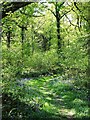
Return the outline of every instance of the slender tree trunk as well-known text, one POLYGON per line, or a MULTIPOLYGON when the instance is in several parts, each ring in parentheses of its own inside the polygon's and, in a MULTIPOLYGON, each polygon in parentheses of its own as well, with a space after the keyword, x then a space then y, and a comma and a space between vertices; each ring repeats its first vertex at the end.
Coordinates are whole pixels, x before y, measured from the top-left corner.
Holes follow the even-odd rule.
POLYGON ((60 20, 58 16, 57 18, 57 32, 58 44, 58 50, 62 49, 61 48, 61 43, 60 30, 60 20))
POLYGON ((22 49, 22 62, 23 60, 23 55, 24 57, 23 49, 24 45, 23 47, 24 43, 24 32, 25 30, 23 26, 22 25, 21 32, 21 37, 22 49))
POLYGON ((56 11, 56 20, 57 30, 57 34, 58 44, 57 42, 58 46, 57 53, 60 54, 61 48, 61 42, 60 29, 60 15, 57 3, 56 1, 56 7, 55 5, 56 9, 55 7, 56 11))
MULTIPOLYGON (((7 48, 8 52, 10 52, 10 48, 11 38, 11 32, 9 28, 8 29, 8 30, 6 34, 7 38, 7 48)), ((7 60, 7 64, 11 64, 10 56, 8 54, 7 60)))
POLYGON ((51 31, 50 29, 49 35, 48 46, 48 50, 50 50, 51 44, 52 34, 51 36, 51 31))
POLYGON ((45 53, 48 49, 48 38, 44 35, 42 33, 42 40, 43 38, 42 43, 42 48, 45 53))
POLYGON ((10 48, 10 44, 11 40, 10 41, 11 37, 11 31, 9 29, 7 33, 6 32, 7 38, 7 48, 9 49, 10 48))

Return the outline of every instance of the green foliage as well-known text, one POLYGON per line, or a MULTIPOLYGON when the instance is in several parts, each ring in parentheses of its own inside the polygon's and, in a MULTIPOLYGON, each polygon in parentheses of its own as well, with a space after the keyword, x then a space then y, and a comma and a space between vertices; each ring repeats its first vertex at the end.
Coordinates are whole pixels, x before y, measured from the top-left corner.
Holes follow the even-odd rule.
POLYGON ((82 4, 77 3, 81 10, 84 12, 79 14, 80 11, 76 10, 75 6, 71 3, 67 4, 58 3, 57 2, 58 10, 58 14, 63 18, 59 18, 60 24, 60 41, 58 41, 57 36, 57 27, 56 22, 57 16, 55 16, 54 11, 56 3, 48 3, 49 9, 46 5, 46 7, 39 3, 33 3, 18 10, 12 14, 10 13, 7 17, 2 20, 3 27, 2 28, 3 33, 2 36, 2 74, 3 98, 4 104, 3 111, 3 119, 12 120, 10 119, 21 120, 39 120, 49 118, 53 120, 57 119, 66 120, 70 118, 78 120, 79 119, 88 119, 87 89, 86 90, 87 84, 87 78, 86 74, 88 63, 89 49, 89 44, 87 39, 87 35, 89 32, 89 22, 88 25, 85 16, 88 20, 88 14, 86 11, 86 9, 83 11, 84 6, 88 9, 87 3, 82 4), (60 52, 58 50, 58 42, 60 42, 61 46, 60 52), (86 54, 88 49, 88 55, 86 54))
POLYGON ((73 117, 77 119, 79 118, 83 118, 84 116, 88 116, 88 109, 86 100, 86 90, 80 89, 75 87, 71 81, 62 80, 60 76, 59 77, 55 77, 51 76, 53 77, 42 77, 35 79, 27 80, 26 82, 24 81, 25 80, 21 81, 21 86, 17 86, 20 85, 20 84, 16 84, 14 83, 15 86, 10 87, 8 93, 9 96, 7 96, 7 91, 4 96, 3 94, 4 103, 4 107, 3 109, 5 112, 3 117, 8 116, 9 120, 10 119, 13 117, 15 119, 31 119, 31 115, 33 119, 34 117, 38 119, 38 120, 42 118, 45 119, 46 117, 49 118, 49 116, 52 120, 54 113, 54 118, 56 115, 56 119, 60 114, 62 119, 62 116, 68 115, 75 116, 73 117), (7 107, 8 107, 9 113, 8 111, 6 112, 7 107), (11 105, 12 103, 12 106, 6 106, 8 105, 6 104, 11 105), (18 107, 16 106, 19 105, 18 107), (23 82, 23 85, 22 83, 23 82))

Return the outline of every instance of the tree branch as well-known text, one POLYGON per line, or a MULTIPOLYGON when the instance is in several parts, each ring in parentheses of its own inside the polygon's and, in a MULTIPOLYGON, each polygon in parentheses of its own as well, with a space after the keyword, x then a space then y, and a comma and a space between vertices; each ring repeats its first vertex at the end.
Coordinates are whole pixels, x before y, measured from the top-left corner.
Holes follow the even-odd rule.
POLYGON ((31 4, 33 2, 13 2, 9 3, 6 3, 8 4, 2 3, 2 18, 3 18, 7 16, 9 12, 13 12, 12 13, 19 9, 19 8, 24 7, 27 5, 31 4))
MULTIPOLYGON (((77 5, 76 1, 75 3, 74 1, 74 5, 78 11, 82 13, 82 12, 77 5)), ((89 22, 88 18, 87 20, 82 14, 82 18, 83 17, 85 21, 89 22)))
POLYGON ((52 12, 52 10, 48 8, 48 6, 45 6, 42 2, 41 4, 46 8, 48 9, 46 10, 49 10, 52 14, 53 12, 53 14, 56 18, 56 14, 55 14, 53 10, 52 12))
POLYGON ((59 18, 61 19, 68 13, 72 10, 70 10, 66 12, 59 18))
POLYGON ((68 18, 66 14, 65 16, 68 20, 70 24, 76 27, 79 27, 77 25, 73 24, 69 18, 68 18))
POLYGON ((59 6, 59 9, 64 3, 66 2, 62 2, 59 6))

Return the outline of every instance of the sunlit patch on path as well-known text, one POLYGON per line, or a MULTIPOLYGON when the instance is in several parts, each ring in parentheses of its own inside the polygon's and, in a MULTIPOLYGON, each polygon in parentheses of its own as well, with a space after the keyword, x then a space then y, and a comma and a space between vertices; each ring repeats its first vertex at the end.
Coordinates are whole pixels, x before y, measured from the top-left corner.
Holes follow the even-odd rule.
POLYGON ((76 118, 86 116, 88 116, 88 108, 86 100, 86 91, 85 91, 82 89, 79 90, 79 88, 77 89, 75 85, 74 87, 74 79, 63 80, 62 77, 54 77, 51 76, 47 77, 42 77, 38 78, 21 80, 21 84, 22 82, 24 87, 25 93, 23 98, 21 98, 21 99, 29 104, 33 104, 34 105, 39 106, 39 109, 57 115, 67 116, 67 118, 71 118, 76 117, 76 118))

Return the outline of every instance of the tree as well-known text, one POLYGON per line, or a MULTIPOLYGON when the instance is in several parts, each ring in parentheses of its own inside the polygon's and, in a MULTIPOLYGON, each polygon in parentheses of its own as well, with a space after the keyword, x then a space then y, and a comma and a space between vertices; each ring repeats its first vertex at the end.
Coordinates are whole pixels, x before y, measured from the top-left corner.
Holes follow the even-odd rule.
POLYGON ((60 33, 60 18, 61 20, 60 10, 64 3, 63 1, 60 5, 58 2, 56 2, 55 7, 55 14, 57 27, 57 32, 58 44, 58 48, 57 52, 60 53, 62 44, 62 39, 60 33))
MULTIPOLYGON (((44 7, 48 9, 54 16, 56 19, 57 33, 57 41, 58 39, 57 45, 58 47, 57 52, 59 56, 60 54, 60 53, 62 50, 61 51, 62 47, 62 41, 61 32, 61 28, 60 24, 61 26, 61 21, 60 20, 67 14, 71 11, 71 9, 62 13, 60 13, 63 7, 64 7, 65 10, 64 2, 65 3, 65 1, 63 2, 57 2, 57 0, 54 2, 53 1, 54 8, 55 6, 55 11, 49 8, 48 5, 44 5, 44 4, 43 2, 44 7)), ((50 3, 49 2, 49 4, 50 4, 50 3)), ((52 4, 52 3, 51 2, 51 4, 52 4)))
POLYGON ((33 2, 3 2, 1 3, 2 7, 2 18, 6 17, 9 13, 10 15, 10 11, 12 13, 19 9, 20 8, 25 7, 27 5, 31 4, 33 2))

